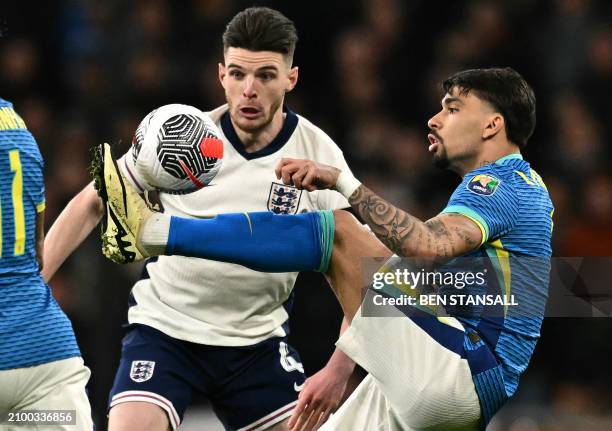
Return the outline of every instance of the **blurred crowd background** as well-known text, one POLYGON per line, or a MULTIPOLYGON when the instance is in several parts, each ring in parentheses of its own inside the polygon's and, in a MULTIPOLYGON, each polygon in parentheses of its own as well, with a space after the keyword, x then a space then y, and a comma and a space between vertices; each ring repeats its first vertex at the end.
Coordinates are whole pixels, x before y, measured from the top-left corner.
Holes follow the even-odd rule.
MULTIPOLYGON (((426 219, 441 211, 459 178, 433 168, 428 151, 426 120, 440 109, 440 81, 457 70, 474 67, 511 66, 520 72, 534 88, 538 102, 538 126, 524 154, 547 183, 555 204, 554 255, 559 256, 612 256, 612 3, 605 0, 410 1, 406 0, 315 1, 143 0, 126 2, 118 0, 2 0, 0 6, 0 96, 13 102, 37 140, 46 161, 47 230, 70 199, 88 182, 89 147, 105 141, 128 147, 139 120, 154 108, 166 103, 187 103, 207 111, 225 102, 217 76, 217 63, 222 60, 221 35, 229 19, 238 11, 254 4, 275 7, 295 21, 300 39, 294 61, 301 69, 298 87, 287 97, 287 105, 325 130, 341 147, 358 178, 398 206, 426 219)), ((521 430, 612 429, 612 373, 609 366, 612 355, 612 321, 604 318, 582 319, 546 319, 542 338, 516 396, 490 426, 490 430, 521 430)), ((93 370, 90 389, 96 423, 104 430, 106 418, 106 400, 118 361, 128 293, 141 268, 113 266, 100 256, 98 236, 94 234, 66 263, 50 284, 56 297, 71 318, 87 365, 93 370)), ((292 320, 292 340, 301 352, 308 375, 322 367, 332 350, 340 320, 339 308, 329 290, 312 274, 301 275, 292 320)))

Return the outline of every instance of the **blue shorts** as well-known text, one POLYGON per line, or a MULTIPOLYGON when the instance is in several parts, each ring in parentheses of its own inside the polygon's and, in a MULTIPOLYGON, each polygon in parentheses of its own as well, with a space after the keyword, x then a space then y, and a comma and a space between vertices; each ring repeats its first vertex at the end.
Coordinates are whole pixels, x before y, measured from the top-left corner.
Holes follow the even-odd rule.
POLYGON ((264 430, 290 416, 305 379, 303 368, 298 353, 287 343, 286 338, 272 338, 251 346, 229 347, 202 345, 175 339, 149 326, 136 324, 130 326, 123 340, 122 356, 109 399, 109 409, 122 402, 141 401, 156 404, 166 411, 173 430, 178 427, 194 394, 201 394, 209 399, 215 412, 227 430, 264 430))

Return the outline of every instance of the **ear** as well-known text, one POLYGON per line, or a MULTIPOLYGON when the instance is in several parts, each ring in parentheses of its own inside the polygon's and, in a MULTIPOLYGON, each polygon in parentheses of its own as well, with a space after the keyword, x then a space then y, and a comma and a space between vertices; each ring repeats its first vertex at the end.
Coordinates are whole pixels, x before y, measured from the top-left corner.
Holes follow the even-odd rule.
POLYGON ((482 138, 486 140, 495 137, 499 133, 505 130, 505 121, 503 117, 500 113, 493 113, 489 118, 482 133, 482 138))
POLYGON ((289 92, 296 86, 298 80, 299 72, 299 68, 297 67, 292 67, 289 72, 288 75, 288 83, 286 87, 286 91, 289 92))
POLYGON ((225 89, 224 81, 227 71, 223 63, 218 63, 218 77, 221 84, 225 89))

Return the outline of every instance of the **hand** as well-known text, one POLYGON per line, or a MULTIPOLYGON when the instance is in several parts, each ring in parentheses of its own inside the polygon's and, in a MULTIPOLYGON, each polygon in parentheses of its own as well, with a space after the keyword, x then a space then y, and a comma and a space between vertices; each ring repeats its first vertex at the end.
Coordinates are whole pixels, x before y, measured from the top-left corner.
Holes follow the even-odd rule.
POLYGON ((298 431, 304 431, 315 430, 324 424, 332 413, 335 412, 339 405, 346 388, 348 379, 351 373, 343 373, 336 368, 328 365, 305 381, 304 387, 300 393, 297 404, 289 421, 288 425, 291 430, 298 431))
POLYGON ((303 189, 310 191, 333 188, 336 184, 339 175, 341 171, 334 167, 313 162, 314 161, 300 159, 282 158, 275 170, 277 178, 282 180, 285 184, 293 185, 299 189, 303 189))

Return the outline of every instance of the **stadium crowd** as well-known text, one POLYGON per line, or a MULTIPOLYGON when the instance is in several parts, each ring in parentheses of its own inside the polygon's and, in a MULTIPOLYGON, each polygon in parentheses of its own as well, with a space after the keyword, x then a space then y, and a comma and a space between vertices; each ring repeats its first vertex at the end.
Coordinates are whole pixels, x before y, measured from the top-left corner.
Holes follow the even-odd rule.
MULTIPOLYGON (((288 96, 288 107, 317 123, 340 145, 357 177, 394 204, 424 218, 442 209, 458 178, 432 168, 428 148, 426 120, 438 110, 441 93, 438 82, 453 72, 470 67, 513 66, 532 84, 538 100, 538 126, 524 154, 546 181, 555 205, 554 256, 612 256, 612 103, 612 26, 610 3, 602 0, 494 1, 472 0, 440 2, 389 0, 313 2, 258 1, 254 3, 277 8, 295 21, 300 37, 295 59, 301 74, 297 89, 288 96)), ((0 96, 13 102, 37 140, 46 162, 47 228, 67 203, 88 181, 89 148, 104 141, 119 143, 124 152, 140 119, 154 108, 167 103, 186 103, 207 111, 225 102, 217 76, 223 26, 239 9, 252 5, 253 1, 203 0, 76 1, 57 0, 44 2, 4 1, 0 7, 0 96)), ((563 429, 575 419, 587 417, 603 429, 612 422, 612 392, 609 388, 612 326, 607 319, 552 318, 545 321, 540 342, 518 393, 489 429, 563 429)), ((117 267, 100 255, 98 237, 93 234, 50 283, 54 294, 72 320, 86 364, 92 369, 91 395, 96 423, 104 424, 106 401, 116 367, 129 290, 141 267, 117 267)), ((311 273, 299 280, 292 323, 294 343, 300 349, 308 375, 322 367, 331 351, 340 320, 339 309, 330 291, 311 273)))

